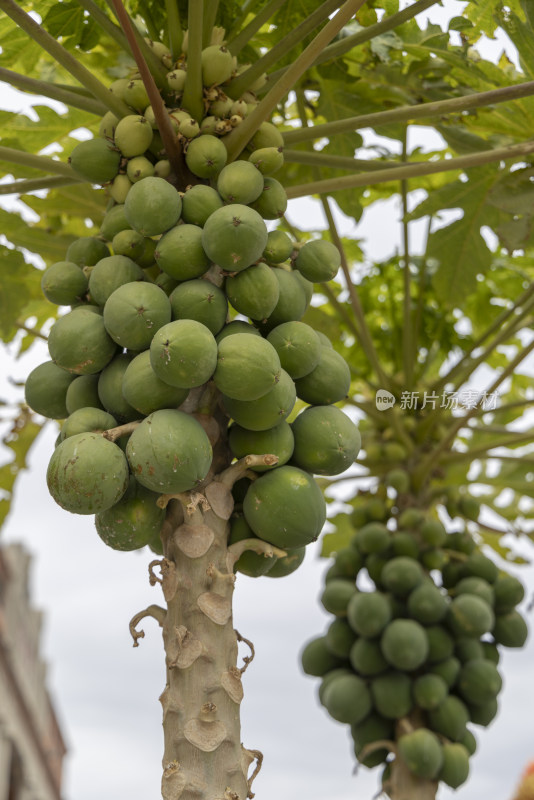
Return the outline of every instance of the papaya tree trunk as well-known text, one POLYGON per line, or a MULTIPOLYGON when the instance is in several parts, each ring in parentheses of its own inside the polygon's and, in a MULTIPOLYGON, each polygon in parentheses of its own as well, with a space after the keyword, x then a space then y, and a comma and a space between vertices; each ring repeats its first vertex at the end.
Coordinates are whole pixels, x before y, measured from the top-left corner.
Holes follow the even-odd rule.
MULTIPOLYGON (((255 463, 272 463, 273 456, 249 456, 230 467, 225 443, 218 442, 214 450, 214 465, 209 477, 198 490, 172 496, 162 496, 159 502, 168 509, 162 531, 164 556, 148 565, 151 585, 160 584, 167 608, 154 605, 134 616, 130 624, 135 647, 145 634, 136 627, 144 617, 153 616, 162 628, 166 665, 166 685, 160 697, 163 713, 164 749, 161 791, 163 800, 243 800, 252 796, 251 784, 261 765, 262 753, 245 748, 241 743, 240 704, 243 698, 242 675, 252 657, 245 656, 243 666, 238 667, 238 640, 246 642, 233 627, 232 602, 235 579, 233 568, 237 559, 245 549, 255 549, 268 557, 282 552, 259 540, 246 540, 228 547, 229 520, 234 506, 231 488, 235 481, 245 475, 254 478, 248 467, 255 463), (214 467, 225 467, 215 476, 214 467)), ((215 444, 220 428, 214 418, 197 414, 215 444)))

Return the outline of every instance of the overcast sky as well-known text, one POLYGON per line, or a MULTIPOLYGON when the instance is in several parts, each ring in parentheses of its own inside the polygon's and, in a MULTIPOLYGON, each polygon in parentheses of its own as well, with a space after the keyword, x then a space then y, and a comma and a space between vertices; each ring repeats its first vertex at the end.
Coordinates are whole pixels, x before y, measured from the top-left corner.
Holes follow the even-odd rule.
MULTIPOLYGON (((164 658, 159 627, 151 620, 144 620, 145 637, 134 651, 127 625, 133 614, 153 602, 161 602, 158 589, 149 586, 147 576, 148 553, 116 553, 105 546, 96 534, 92 518, 70 515, 54 503, 46 488, 45 473, 57 432, 52 422, 31 454, 30 471, 19 481, 16 501, 3 533, 3 540, 23 542, 34 555, 32 582, 34 602, 46 612, 43 646, 49 666, 49 683, 68 745, 64 790, 65 800, 90 800, 115 797, 142 800, 159 795, 162 745, 161 710, 157 699, 164 685, 164 658)), ((305 562, 296 574, 281 580, 238 578, 235 596, 235 627, 255 644, 256 657, 244 676, 245 698, 242 705, 242 738, 245 746, 264 752, 264 766, 254 786, 258 799, 276 796, 278 800, 370 799, 377 790, 377 770, 361 769, 355 777, 347 727, 333 721, 316 701, 317 680, 301 674, 298 655, 306 640, 323 632, 330 619, 317 604, 326 565, 310 546, 305 562)), ((532 637, 523 651, 506 651, 502 663, 504 679, 500 714, 488 730, 476 729, 479 746, 468 785, 455 793, 442 788, 438 796, 444 800, 454 795, 476 800, 509 798, 526 763, 534 758, 533 727, 529 713, 534 649, 532 637)), ((394 220, 396 200, 367 215, 356 235, 368 237, 373 257, 382 258, 393 252, 399 233, 394 220), (391 219, 390 238, 384 236, 384 219, 391 219)), ((24 379, 32 367, 49 357, 44 346, 15 363, 5 354, 1 356, 0 375, 24 379)), ((308 222, 317 209, 312 203, 292 204, 292 212, 308 222)), ((534 587, 534 567, 516 571, 530 587, 534 587)), ((13 397, 13 391, 3 377, 0 383, 0 398, 13 397)), ((445 14, 459 13, 463 4, 445 0, 445 14)), ((350 223, 344 224, 346 234, 356 234, 350 223)), ((2 92, 2 106, 6 109, 7 93, 2 92)), ((23 108, 18 100, 10 107, 23 108)))

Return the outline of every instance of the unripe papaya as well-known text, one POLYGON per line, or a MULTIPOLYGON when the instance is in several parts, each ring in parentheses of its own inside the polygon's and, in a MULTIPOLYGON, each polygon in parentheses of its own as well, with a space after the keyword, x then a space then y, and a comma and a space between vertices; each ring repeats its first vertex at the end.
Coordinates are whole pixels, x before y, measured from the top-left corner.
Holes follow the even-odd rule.
POLYGON ((341 264, 341 259, 339 251, 332 243, 322 239, 314 239, 304 244, 299 251, 295 262, 295 266, 303 276, 314 283, 319 282, 325 282, 334 278, 341 264))
POLYGON ((212 377, 217 364, 217 344, 210 330, 202 323, 192 320, 175 320, 162 327, 155 333, 150 346, 151 365, 156 375, 171 386, 187 389, 202 385, 212 377))
POLYGON ((284 162, 283 151, 283 147, 265 147, 254 151, 249 155, 249 160, 263 175, 268 176, 272 175, 282 167, 284 162))
POLYGON ((81 408, 70 414, 63 424, 60 433, 60 441, 80 433, 89 432, 102 432, 108 430, 117 426, 117 420, 110 414, 103 410, 96 408, 87 407, 81 408))
POLYGON ((121 173, 116 176, 108 187, 108 192, 111 198, 118 204, 124 204, 129 191, 132 185, 132 183, 126 174, 121 173))
POLYGON ((187 396, 189 390, 171 386, 157 377, 150 363, 150 351, 146 350, 136 356, 128 365, 124 373, 122 383, 122 394, 127 403, 140 413, 147 416, 154 411, 164 408, 176 408, 182 404, 187 396))
POLYGON ((139 233, 135 231, 126 229, 116 234, 113 238, 112 243, 112 247, 115 255, 123 255, 135 261, 143 252, 144 248, 145 238, 139 233))
POLYGON ((232 54, 223 46, 215 44, 204 48, 201 54, 202 80, 203 85, 207 87, 223 83, 229 79, 234 69, 234 63, 232 54))
POLYGON ((215 335, 222 329, 226 321, 228 310, 228 305, 224 292, 208 280, 188 280, 178 285, 169 296, 173 319, 191 319, 202 323, 215 335))
POLYGON ((276 126, 269 122, 263 122, 258 129, 249 143, 248 148, 252 151, 271 147, 284 149, 284 140, 282 135, 276 126))
POLYGON ((117 254, 103 258, 96 264, 90 274, 88 286, 92 299, 101 306, 104 306, 110 295, 122 285, 137 281, 143 281, 145 276, 140 266, 132 259, 124 255, 117 254))
POLYGON ((81 267, 94 265, 101 259, 110 255, 109 249, 105 243, 96 237, 82 237, 72 242, 67 249, 66 260, 74 263, 81 267))
POLYGON ((87 291, 87 279, 81 268, 75 263, 68 261, 61 261, 54 264, 47 268, 43 274, 41 281, 41 288, 45 296, 49 301, 58 305, 72 305, 80 301, 87 291))
POLYGON ((215 189, 209 186, 201 184, 197 184, 188 188, 182 197, 182 218, 184 222, 203 227, 210 215, 219 208, 223 207, 223 200, 215 189))
POLYGON ((254 472, 262 472, 285 464, 291 458, 294 442, 292 430, 287 422, 283 421, 274 427, 263 431, 251 431, 236 424, 232 425, 229 430, 228 443, 235 457, 239 459, 251 454, 261 455, 272 454, 278 457, 277 465, 266 465, 251 467, 254 472))
POLYGON ((65 509, 73 513, 86 514, 100 513, 118 502, 126 490, 129 479, 128 466, 125 456, 120 447, 96 433, 80 433, 66 439, 58 445, 53 454, 47 470, 47 485, 54 500, 65 509))
POLYGON ((30 408, 37 413, 52 419, 63 419, 69 415, 66 405, 66 397, 68 389, 76 376, 66 371, 51 361, 46 361, 33 369, 27 377, 25 387, 25 401, 30 408))
POLYGON ((274 219, 279 219, 283 216, 287 209, 287 195, 284 188, 280 182, 271 177, 265 177, 262 190, 258 197, 253 201, 249 201, 252 207, 265 219, 273 220, 274 219))
MULTIPOLYGON (((268 572, 277 559, 275 555, 268 556, 248 550, 243 553, 238 559, 234 566, 234 571, 240 572, 250 577, 260 577, 268 572)), ((243 515, 233 516, 230 522, 230 532, 228 542, 229 545, 247 539, 258 539, 246 521, 243 515)))
POLYGON ((133 356, 127 353, 119 353, 101 372, 98 383, 98 392, 101 402, 105 409, 122 423, 129 422, 138 419, 139 415, 138 411, 129 404, 123 396, 122 389, 123 378, 126 370, 132 360, 133 356))
POLYGON ((354 463, 361 445, 361 438, 357 427, 344 412, 334 406, 315 406, 308 408, 298 415, 292 424, 293 433, 295 438, 295 447, 293 455, 294 462, 303 469, 315 474, 326 475, 336 475, 343 472, 354 463))
POLYGON ((226 324, 216 336, 216 340, 218 344, 226 337, 239 333, 244 333, 261 337, 261 333, 251 324, 241 320, 236 319, 226 324))
POLYGON ((217 179, 217 191, 222 198, 228 203, 249 204, 258 199, 264 190, 264 180, 262 175, 250 162, 238 160, 224 166, 217 179))
POLYGON ((151 161, 143 155, 139 155, 130 159, 127 164, 126 173, 129 179, 133 184, 147 177, 153 176, 155 173, 155 168, 151 161))
POLYGON ((301 661, 304 672, 309 675, 317 677, 322 677, 342 664, 342 660, 333 655, 327 646, 325 637, 317 637, 306 644, 301 654, 301 661))
POLYGON ((280 264, 290 257, 294 247, 293 243, 289 236, 281 230, 276 229, 269 232, 266 246, 263 253, 263 256, 269 264, 280 264))
POLYGON ((172 228, 159 240, 155 253, 155 258, 160 268, 169 275, 179 281, 184 281, 199 277, 209 269, 210 261, 203 246, 203 231, 199 226, 188 224, 182 224, 172 228))
POLYGON ((127 490, 120 500, 110 508, 100 513, 95 516, 95 524, 97 532, 104 543, 115 550, 128 551, 139 549, 149 544, 155 536, 159 534, 165 517, 165 510, 158 507, 156 503, 158 495, 144 487, 131 476, 127 490))
POLYGON ((292 549, 286 548, 286 555, 277 559, 275 563, 266 574, 266 577, 275 578, 285 577, 296 571, 303 561, 305 557, 305 546, 292 549))
POLYGON ((443 764, 442 748, 438 738, 432 731, 422 727, 401 736, 397 742, 399 756, 406 764, 411 772, 418 777, 427 780, 435 779, 443 764))
POLYGON ((172 409, 163 409, 154 412, 143 420, 131 435, 126 448, 126 453, 130 467, 137 480, 148 489, 160 493, 172 493, 188 491, 195 488, 206 476, 211 465, 212 451, 208 437, 199 422, 191 416, 180 411, 172 409))
POLYGON ((243 505, 243 509, 247 522, 259 537, 283 549, 304 546, 318 537, 326 519, 326 505, 319 486, 310 475, 297 468, 285 465, 262 475, 248 489, 243 505))
POLYGON ((123 347, 135 351, 140 351, 149 347, 155 332, 171 321, 171 307, 170 300, 162 289, 154 284, 146 282, 140 283, 134 282, 124 284, 115 290, 109 297, 105 304, 103 317, 106 330, 113 340, 123 347))
POLYGON ((297 395, 305 402, 316 405, 330 405, 343 399, 348 393, 350 386, 350 370, 344 358, 331 348, 321 347, 319 360, 315 368, 309 373, 296 381, 297 395))
POLYGON ((65 400, 65 403, 68 414, 71 414, 80 408, 90 407, 95 408, 102 409, 103 407, 98 395, 98 375, 82 375, 74 378, 68 387, 65 400))
POLYGON ((128 82, 124 89, 123 98, 126 103, 132 108, 141 113, 150 103, 150 101, 146 89, 142 80, 138 79, 133 79, 128 82))
POLYGON ((129 224, 133 229, 145 236, 152 236, 161 234, 173 227, 178 222, 181 211, 181 197, 175 188, 163 178, 153 176, 144 178, 133 185, 126 199, 124 212, 129 224))
POLYGON ((230 272, 237 272, 247 268, 260 259, 267 242, 267 229, 263 220, 257 212, 245 205, 239 204, 233 204, 223 207, 212 213, 204 225, 202 236, 202 246, 210 259, 224 269, 230 272))
POLYGON ((72 373, 81 374, 94 374, 101 371, 109 362, 115 353, 117 346, 107 333, 101 316, 83 307, 79 307, 57 320, 51 329, 48 340, 49 351, 52 359, 57 365, 72 373))
POLYGON ((321 353, 321 343, 316 331, 308 325, 299 321, 290 321, 279 325, 272 329, 266 338, 273 346, 279 355, 282 366, 291 376, 295 380, 309 374, 318 364, 321 353))
POLYGON ((185 158, 187 166, 195 176, 202 178, 212 178, 217 176, 226 163, 227 159, 227 151, 225 145, 215 136, 206 133, 190 141, 185 154, 185 158))
MULTIPOLYGON (((236 400, 250 401, 257 400, 273 389, 280 379, 281 366, 277 353, 269 342, 260 337, 252 337, 247 334, 238 333, 220 340, 218 347, 217 365, 213 378, 216 386, 225 395, 236 400)), ((266 427, 274 427, 271 423, 266 427)))
POLYGON ((265 264, 259 263, 227 278, 225 285, 225 291, 230 302, 237 312, 254 319, 264 319, 272 313, 278 301, 280 292, 279 283, 273 270, 265 264))
MULTIPOLYGON (((100 236, 110 242, 117 233, 122 230, 128 229, 131 227, 125 216, 124 209, 124 204, 120 204, 114 206, 107 211, 102 222, 100 229, 100 236)), ((103 257, 110 254, 108 252, 103 257)))
POLYGON ((307 298, 305 290, 298 278, 296 272, 286 270, 282 268, 274 268, 273 272, 279 284, 279 299, 274 309, 267 319, 258 322, 261 331, 267 334, 279 325, 288 322, 300 320, 306 311, 307 305, 307 298))
POLYGON ((118 149, 106 139, 96 138, 80 142, 73 150, 68 160, 73 170, 84 179, 92 183, 103 184, 110 182, 118 174, 121 155, 118 149))
POLYGON ((187 72, 183 69, 177 68, 167 73, 166 79, 169 87, 172 91, 178 94, 182 93, 184 88, 187 75, 187 72))

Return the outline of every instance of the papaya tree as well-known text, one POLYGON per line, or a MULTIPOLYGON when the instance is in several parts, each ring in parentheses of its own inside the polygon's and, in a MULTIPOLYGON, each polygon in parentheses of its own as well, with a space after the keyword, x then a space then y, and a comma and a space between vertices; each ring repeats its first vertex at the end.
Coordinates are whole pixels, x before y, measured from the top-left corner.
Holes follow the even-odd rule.
POLYGON ((21 197, 24 205, 4 212, 1 336, 21 350, 46 337, 50 357, 30 372, 6 442, 15 458, 3 468, 5 516, 17 474, 45 418, 62 422, 45 478, 51 495, 68 513, 95 516, 96 535, 119 552, 147 548, 149 579, 163 596, 130 619, 134 647, 145 634, 140 623, 151 617, 162 629, 166 675, 162 701, 164 745, 161 791, 165 800, 251 797, 263 755, 242 745, 239 710, 244 693, 231 605, 237 576, 284 577, 295 571, 326 523, 327 501, 334 503, 322 555, 333 556, 321 603, 334 617, 326 633, 303 648, 303 670, 322 679, 319 697, 334 720, 350 725, 356 757, 367 766, 382 765, 381 788, 392 800, 434 798, 440 782, 455 788, 466 781, 475 740, 469 724, 487 725, 495 717, 501 678, 497 665, 501 647, 523 646, 527 627, 517 607, 525 595, 521 583, 501 569, 502 558, 520 558, 500 541, 507 532, 529 532, 532 430, 518 423, 532 400, 524 365, 532 349, 531 214, 532 20, 528 2, 468 4, 464 14, 437 25, 419 16, 436 3, 420 0, 400 9, 397 0, 227 2, 47 0, 38 4, 1 0, 2 81, 64 104, 61 112, 37 105, 36 120, 3 111, 1 194, 21 197), (346 224, 394 196, 399 199, 402 239, 395 255, 374 262, 346 224), (483 59, 476 42, 500 28, 515 45, 519 61, 483 59), (287 201, 315 197, 325 220, 321 231, 294 218, 287 201), (423 243, 413 246, 413 222, 428 221, 423 243), (433 129, 432 150, 421 148, 420 126, 433 129), (461 209, 453 221, 441 218, 448 209, 461 209), (40 256, 42 268, 35 267, 27 252, 40 256))

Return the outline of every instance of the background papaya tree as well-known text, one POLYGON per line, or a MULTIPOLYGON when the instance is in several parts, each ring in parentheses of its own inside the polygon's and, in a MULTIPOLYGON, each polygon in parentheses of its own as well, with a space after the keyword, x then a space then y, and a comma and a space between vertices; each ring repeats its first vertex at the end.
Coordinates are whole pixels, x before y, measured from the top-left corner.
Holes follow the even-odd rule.
MULTIPOLYGON (((529 533, 532 507, 528 499, 530 474, 528 422, 519 426, 532 399, 524 366, 533 346, 529 336, 533 304, 530 283, 531 217, 529 213, 532 99, 529 4, 468 6, 444 26, 417 21, 416 16, 435 4, 423 0, 400 10, 397 3, 346 3, 335 17, 339 3, 269 3, 247 5, 203 3, 205 30, 187 4, 131 3, 126 7, 146 37, 167 44, 175 55, 181 51, 181 29, 198 31, 189 58, 207 41, 214 22, 225 28, 229 50, 252 67, 235 79, 236 92, 254 87, 260 104, 226 139, 230 158, 237 157, 262 120, 271 118, 284 133, 284 167, 279 174, 290 199, 318 196, 327 236, 342 252, 341 279, 321 286, 304 320, 328 334, 351 367, 353 381, 346 408, 366 421, 360 474, 383 486, 395 468, 410 474, 409 502, 442 503, 455 518, 459 500, 477 495, 491 514, 478 519, 475 535, 502 556, 514 557, 500 540, 505 533, 529 533), (397 255, 376 264, 352 232, 366 209, 393 196, 400 198, 403 235, 397 255), (481 34, 493 35, 498 26, 509 35, 520 57, 516 67, 504 55, 498 65, 482 58, 475 48, 481 34), (498 395, 498 406, 487 413, 479 402, 454 411, 440 400, 471 388, 498 395), (418 125, 433 129, 441 136, 431 153, 419 147, 418 125), (411 220, 427 218, 429 231, 422 246, 412 246, 411 220), (378 411, 374 397, 379 389, 390 392, 397 404, 388 412, 378 411), (461 209, 446 225, 439 217, 446 209, 461 209), (424 398, 437 395, 419 410, 408 397, 424 398)), ((41 270, 33 266, 36 254, 46 265, 61 260, 73 239, 99 230, 107 198, 75 175, 65 162, 78 140, 69 134, 83 128, 96 135, 101 117, 109 108, 120 117, 126 112, 106 89, 110 82, 136 69, 124 22, 115 18, 120 5, 89 2, 18 4, 1 0, 2 79, 19 89, 43 95, 66 104, 60 112, 36 104, 37 119, 9 112, 2 113, 3 194, 20 196, 24 205, 3 212, 2 339, 21 354, 45 336, 57 310, 40 295, 41 270), (32 10, 39 15, 41 26, 26 15, 32 10)), ((6 409, 6 444, 14 453, 2 470, 4 518, 18 471, 24 468, 28 451, 43 425, 22 403, 6 409)), ((325 538, 325 555, 346 546, 353 529, 342 512, 332 520, 339 531, 325 538)), ((140 52, 161 87, 166 72, 146 42, 139 41, 140 52)), ((279 224, 302 242, 317 233, 291 215, 279 224)), ((340 487, 349 499, 370 482, 343 479, 340 487)))

